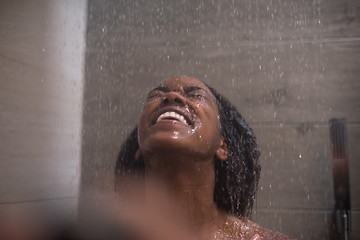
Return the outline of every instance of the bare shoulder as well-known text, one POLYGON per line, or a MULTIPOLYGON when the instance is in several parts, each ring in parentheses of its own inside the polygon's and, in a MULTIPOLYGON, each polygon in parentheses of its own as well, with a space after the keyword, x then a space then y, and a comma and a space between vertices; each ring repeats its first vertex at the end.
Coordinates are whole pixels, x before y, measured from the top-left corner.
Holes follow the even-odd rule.
POLYGON ((249 220, 245 222, 250 226, 248 227, 255 229, 256 234, 258 234, 261 238, 259 239, 265 239, 263 240, 271 239, 284 240, 288 240, 293 239, 279 232, 275 232, 265 228, 249 220))
POLYGON ((231 234, 236 239, 247 239, 251 240, 254 239, 259 240, 257 239, 266 240, 288 240, 293 239, 281 233, 272 231, 261 226, 249 220, 240 219, 234 216, 229 218, 225 225, 226 227, 224 232, 228 232, 225 235, 231 234))

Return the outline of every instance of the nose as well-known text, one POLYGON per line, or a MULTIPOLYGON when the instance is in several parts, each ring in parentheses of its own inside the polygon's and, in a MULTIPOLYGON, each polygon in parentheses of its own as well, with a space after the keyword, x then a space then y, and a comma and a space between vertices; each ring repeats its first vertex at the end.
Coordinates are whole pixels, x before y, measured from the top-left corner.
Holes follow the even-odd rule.
POLYGON ((165 96, 163 100, 163 103, 166 104, 174 104, 183 105, 185 104, 185 100, 183 96, 178 92, 175 92, 171 91, 173 92, 168 92, 165 96))

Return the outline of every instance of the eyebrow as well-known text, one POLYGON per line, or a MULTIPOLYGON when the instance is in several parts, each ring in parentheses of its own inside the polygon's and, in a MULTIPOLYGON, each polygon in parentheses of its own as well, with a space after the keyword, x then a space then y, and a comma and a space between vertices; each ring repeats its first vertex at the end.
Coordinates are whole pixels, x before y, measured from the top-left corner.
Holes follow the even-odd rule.
MULTIPOLYGON (((188 86, 183 88, 186 93, 199 90, 203 91, 203 92, 207 93, 209 92, 205 89, 197 86, 188 86)), ((160 86, 158 87, 157 87, 152 90, 148 93, 148 95, 155 91, 168 92, 170 92, 171 91, 169 87, 164 86, 160 86)))
POLYGON ((190 86, 188 87, 184 87, 184 91, 186 92, 190 92, 200 90, 206 93, 207 93, 209 92, 205 89, 197 86, 190 86))
POLYGON ((160 86, 158 87, 157 87, 151 90, 148 94, 148 95, 155 91, 170 92, 170 89, 167 87, 160 86))

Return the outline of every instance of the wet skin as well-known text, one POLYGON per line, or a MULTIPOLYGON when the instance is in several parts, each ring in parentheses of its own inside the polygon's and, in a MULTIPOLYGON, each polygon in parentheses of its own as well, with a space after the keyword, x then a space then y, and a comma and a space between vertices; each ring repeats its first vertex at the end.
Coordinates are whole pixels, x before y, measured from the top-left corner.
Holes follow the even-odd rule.
MULTIPOLYGON (((140 149, 144 155, 150 154, 151 155, 159 153, 163 154, 176 151, 180 154, 190 155, 192 159, 205 158, 213 158, 217 153, 218 149, 222 143, 221 139, 217 105, 214 97, 209 89, 200 81, 194 78, 184 76, 164 80, 158 87, 149 92, 145 106, 140 120, 138 133, 140 149), (164 112, 175 112, 183 116, 187 123, 186 124, 173 118, 166 118, 156 122, 157 118, 164 112)), ((221 159, 225 157, 218 154, 221 159)))

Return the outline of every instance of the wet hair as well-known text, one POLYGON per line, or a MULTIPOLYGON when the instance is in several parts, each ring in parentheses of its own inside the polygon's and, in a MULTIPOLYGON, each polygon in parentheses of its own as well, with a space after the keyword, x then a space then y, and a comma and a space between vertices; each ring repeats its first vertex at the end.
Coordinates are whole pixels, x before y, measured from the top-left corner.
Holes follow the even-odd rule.
MULTIPOLYGON (((219 112, 221 133, 227 146, 228 152, 227 160, 223 161, 215 159, 215 177, 214 200, 218 208, 230 213, 236 214, 240 218, 248 218, 251 214, 254 201, 259 180, 261 167, 259 163, 260 150, 254 133, 245 120, 229 100, 207 85, 211 92, 215 96, 219 112)), ((142 158, 135 162, 135 156, 139 146, 137 136, 137 126, 123 144, 116 163, 115 172, 115 190, 120 191, 120 182, 118 178, 128 175, 136 178, 144 176, 145 165, 142 158)))

